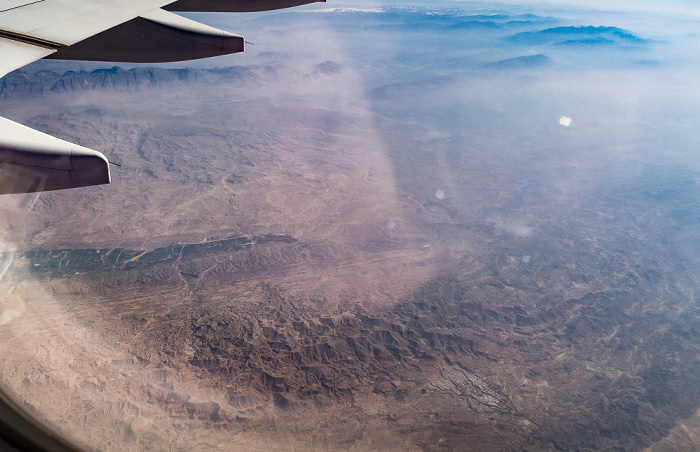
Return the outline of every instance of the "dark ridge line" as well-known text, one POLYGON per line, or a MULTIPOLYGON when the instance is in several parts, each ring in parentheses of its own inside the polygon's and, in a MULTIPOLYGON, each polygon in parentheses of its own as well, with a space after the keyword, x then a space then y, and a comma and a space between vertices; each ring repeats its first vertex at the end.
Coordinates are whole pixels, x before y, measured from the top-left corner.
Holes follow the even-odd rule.
MULTIPOLYGON (((70 273, 93 273, 115 268, 127 270, 132 269, 140 265, 151 265, 168 262, 183 257, 195 257, 217 252, 226 252, 239 251, 253 246, 276 242, 291 244, 297 242, 297 238, 284 234, 266 234, 252 237, 244 236, 231 237, 224 239, 199 243, 175 244, 157 248, 150 251, 137 250, 121 248, 111 248, 93 249, 87 248, 65 249, 36 249, 20 252, 15 252, 15 257, 23 257, 29 261, 29 272, 40 275, 54 275, 70 273)), ((0 253, 0 260, 4 259, 7 253, 0 253)))

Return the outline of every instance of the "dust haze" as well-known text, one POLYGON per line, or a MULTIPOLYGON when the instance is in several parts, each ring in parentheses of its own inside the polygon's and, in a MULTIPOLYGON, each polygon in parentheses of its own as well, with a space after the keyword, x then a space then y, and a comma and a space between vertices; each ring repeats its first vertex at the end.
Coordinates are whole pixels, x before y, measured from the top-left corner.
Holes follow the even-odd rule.
POLYGON ((634 11, 569 4, 557 7, 451 2, 397 6, 377 2, 347 5, 328 2, 286 11, 244 15, 191 14, 194 19, 244 35, 252 43, 242 55, 169 65, 145 66, 40 61, 1 80, 2 116, 101 152, 117 164, 110 186, 1 198, 0 328, 5 338, 0 356, 3 385, 30 411, 89 450, 138 450, 696 450, 700 440, 697 288, 700 244, 700 166, 698 156, 697 21, 680 1, 661 11, 646 3, 634 11))

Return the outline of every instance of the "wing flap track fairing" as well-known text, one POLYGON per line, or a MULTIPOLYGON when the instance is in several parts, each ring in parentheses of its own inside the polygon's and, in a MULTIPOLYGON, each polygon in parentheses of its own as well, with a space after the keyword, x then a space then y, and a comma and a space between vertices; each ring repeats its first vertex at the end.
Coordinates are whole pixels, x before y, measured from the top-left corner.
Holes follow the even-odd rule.
POLYGON ((104 184, 110 183, 109 163, 101 153, 51 136, 0 117, 0 193, 29 193, 104 184))

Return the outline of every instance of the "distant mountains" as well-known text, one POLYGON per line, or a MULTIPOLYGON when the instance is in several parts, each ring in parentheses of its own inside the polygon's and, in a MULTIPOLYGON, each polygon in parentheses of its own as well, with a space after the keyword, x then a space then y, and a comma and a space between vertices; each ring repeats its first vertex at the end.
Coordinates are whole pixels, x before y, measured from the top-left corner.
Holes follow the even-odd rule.
POLYGON ((533 31, 517 33, 507 38, 507 41, 514 44, 527 45, 562 45, 571 46, 582 45, 586 46, 619 44, 628 45, 643 45, 649 43, 649 41, 639 37, 626 30, 614 27, 597 26, 563 26, 544 29, 539 31, 533 31))
POLYGON ((447 85, 456 81, 453 77, 437 76, 438 77, 425 78, 407 82, 396 82, 367 90, 367 98, 373 101, 390 101, 399 98, 414 97, 429 94, 443 88, 447 85))
POLYGON ((50 71, 41 71, 32 74, 24 71, 16 71, 8 75, 0 81, 0 98, 23 97, 65 92, 72 91, 86 91, 98 89, 107 89, 131 91, 135 91, 141 88, 151 88, 167 84, 180 83, 180 84, 208 82, 223 80, 244 84, 259 80, 264 74, 264 68, 238 67, 232 67, 220 69, 201 69, 185 68, 181 69, 145 68, 137 68, 126 70, 119 67, 115 67, 108 69, 99 69, 79 72, 69 71, 62 74, 50 71))
MULTIPOLYGON (((370 20, 376 23, 366 25, 364 29, 368 31, 399 32, 441 31, 450 32, 459 31, 512 29, 518 27, 556 22, 555 18, 538 16, 531 14, 512 15, 500 14, 477 14, 471 15, 457 14, 449 10, 440 11, 424 10, 412 10, 404 8, 390 8, 383 12, 366 12, 359 20, 370 20)), ((338 12, 330 14, 336 22, 351 14, 347 12, 338 12)))
POLYGON ((485 65, 484 68, 497 70, 522 69, 541 67, 550 64, 552 59, 543 54, 539 54, 535 55, 522 56, 506 59, 485 65))
MULTIPOLYGON (((214 69, 141 67, 130 69, 125 69, 118 67, 88 71, 58 73, 53 71, 44 70, 33 73, 21 70, 10 73, 0 81, 0 99, 23 98, 74 91, 107 90, 133 92, 143 89, 157 89, 165 86, 195 84, 210 84, 222 82, 230 84, 255 86, 278 79, 278 70, 268 65, 258 66, 236 66, 214 69)), ((327 61, 312 68, 312 74, 319 76, 332 76, 341 73, 344 66, 332 61, 327 61)))

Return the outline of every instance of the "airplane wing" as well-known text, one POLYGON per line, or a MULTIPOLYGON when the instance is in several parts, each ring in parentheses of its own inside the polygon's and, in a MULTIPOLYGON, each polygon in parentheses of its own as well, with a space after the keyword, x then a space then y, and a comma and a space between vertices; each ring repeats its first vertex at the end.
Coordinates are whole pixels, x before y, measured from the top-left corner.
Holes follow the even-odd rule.
MULTIPOLYGON (((174 11, 250 12, 277 9, 326 0, 5 0, 0 0, 0 78, 12 71, 41 58, 142 63, 179 61, 224 55, 244 51, 243 37, 178 16, 174 11)), ((39 132, 6 119, 0 117, 0 194, 37 192, 110 183, 109 163, 102 153, 39 132)))

